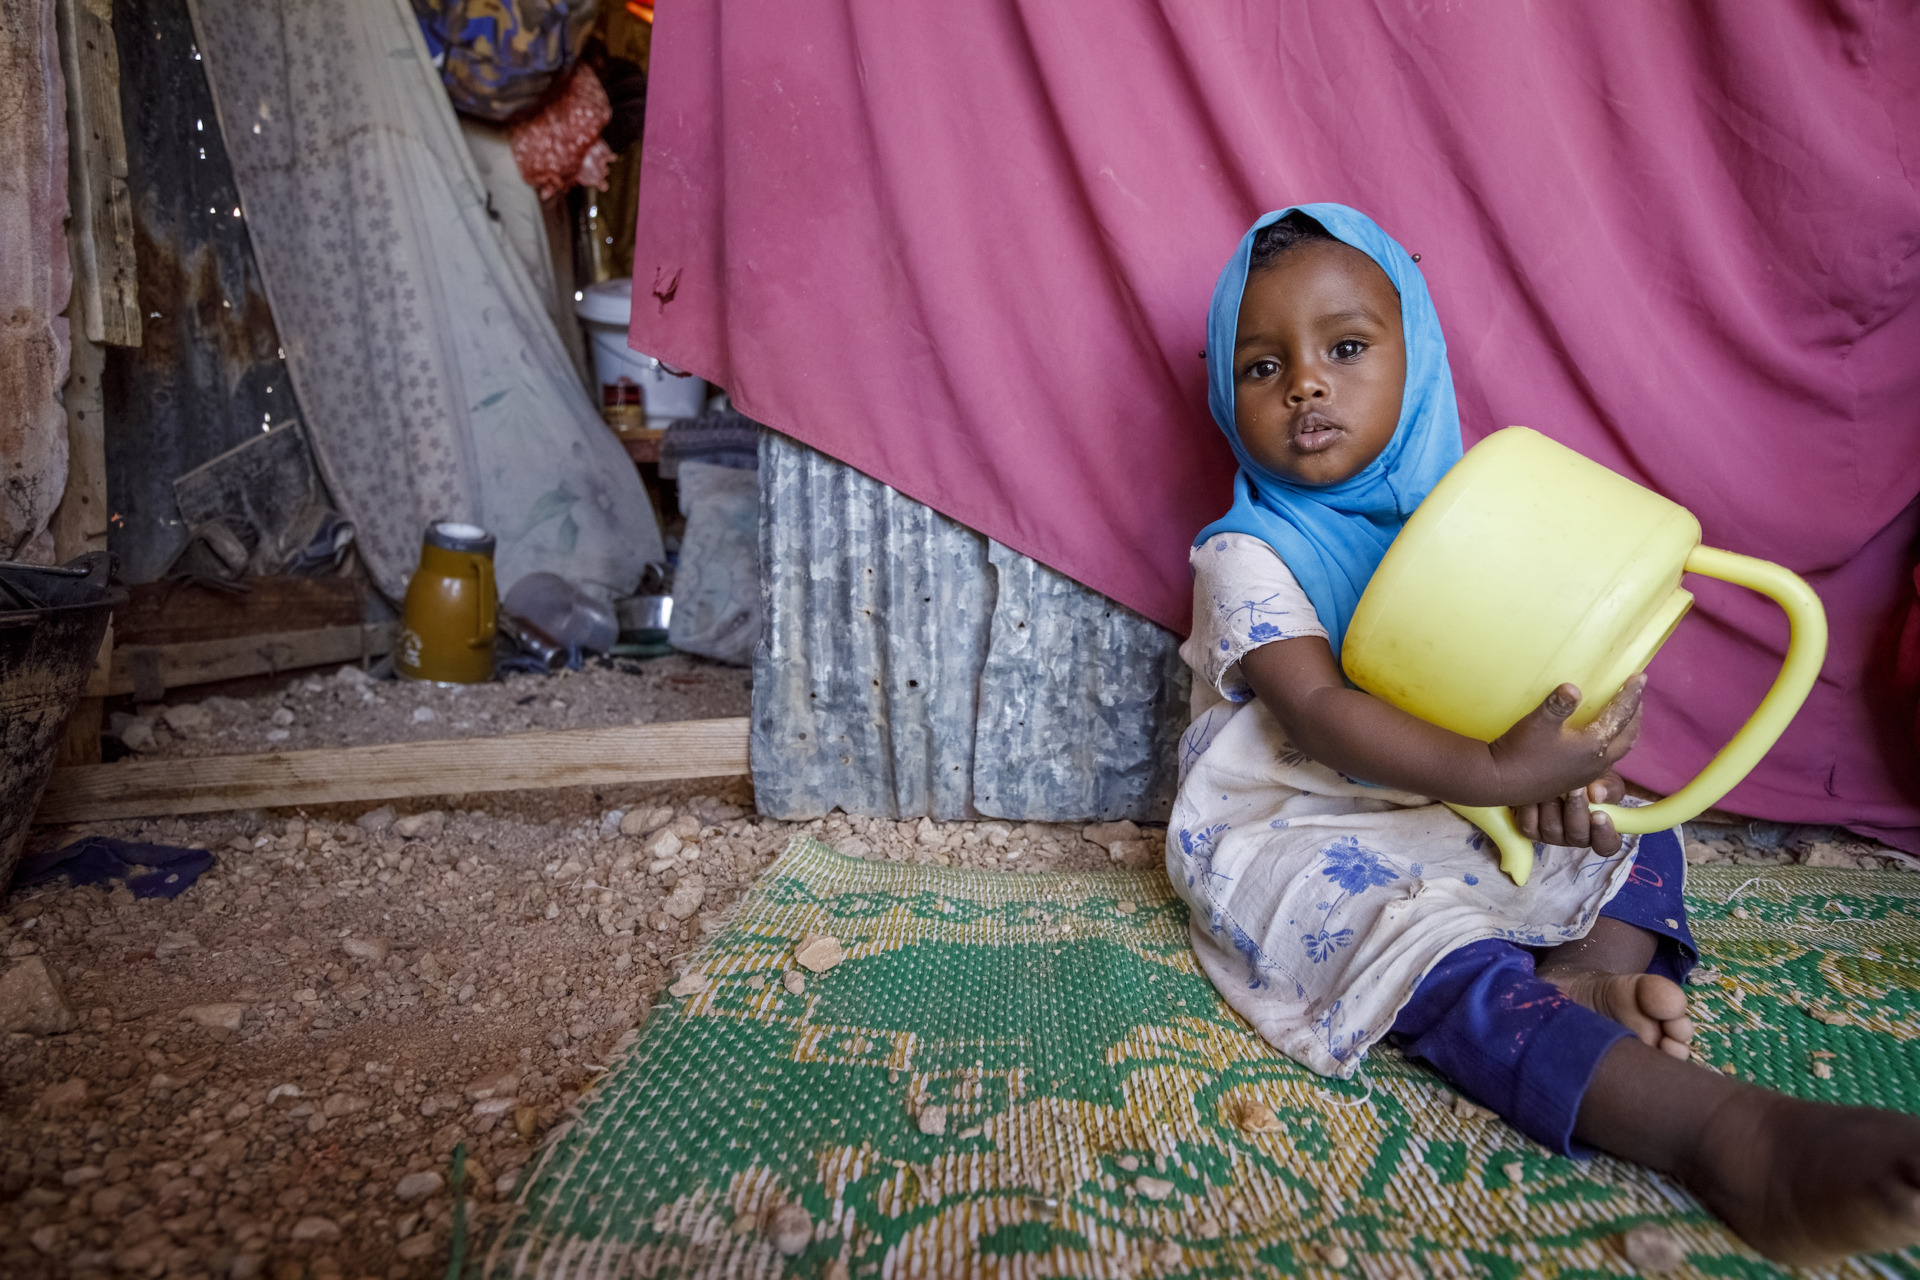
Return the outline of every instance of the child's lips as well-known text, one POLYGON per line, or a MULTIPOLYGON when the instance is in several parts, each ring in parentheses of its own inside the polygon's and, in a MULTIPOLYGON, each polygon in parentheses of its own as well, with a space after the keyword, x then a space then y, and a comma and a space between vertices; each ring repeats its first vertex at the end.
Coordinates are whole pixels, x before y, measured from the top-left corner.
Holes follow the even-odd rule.
POLYGON ((1291 442, 1295 450, 1302 453, 1315 453, 1331 447, 1344 435, 1344 429, 1339 424, 1317 415, 1311 415, 1296 423, 1291 433, 1291 442))

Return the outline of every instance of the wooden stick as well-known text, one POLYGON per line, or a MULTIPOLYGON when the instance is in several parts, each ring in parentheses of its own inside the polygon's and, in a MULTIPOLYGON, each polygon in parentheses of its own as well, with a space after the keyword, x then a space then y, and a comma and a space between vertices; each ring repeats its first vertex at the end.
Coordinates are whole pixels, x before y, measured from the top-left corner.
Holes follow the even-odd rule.
POLYGON ((391 622, 158 645, 120 645, 114 649, 105 691, 106 696, 140 692, 139 667, 149 663, 160 689, 148 693, 153 698, 166 689, 359 660, 389 652, 397 625, 391 622))
POLYGON ((42 824, 441 795, 743 775, 749 772, 749 720, 743 717, 305 751, 117 763, 55 770, 35 820, 42 824))

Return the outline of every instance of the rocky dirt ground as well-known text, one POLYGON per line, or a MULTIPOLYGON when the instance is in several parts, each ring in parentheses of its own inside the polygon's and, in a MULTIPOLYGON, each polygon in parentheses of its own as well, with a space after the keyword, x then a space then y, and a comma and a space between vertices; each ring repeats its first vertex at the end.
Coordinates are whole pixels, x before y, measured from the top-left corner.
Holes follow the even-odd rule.
MULTIPOLYGON (((1157 862, 1164 831, 1128 823, 1081 826, 847 818, 788 824, 754 816, 747 781, 447 798, 410 804, 109 823, 37 834, 42 845, 94 834, 214 849, 219 864, 176 899, 135 900, 123 887, 19 890, 0 906, 0 1024, 21 1027, 0 1037, 0 1276, 420 1278, 445 1272, 451 1228, 450 1152, 463 1142, 470 1153, 466 1219, 483 1233, 543 1136, 562 1120, 743 890, 798 832, 814 832, 852 855, 1004 869, 1086 869, 1157 862)), ((1891 866, 1884 850, 1828 829, 1757 825, 1690 828, 1689 860, 1891 866)), ((359 680, 333 675, 310 697, 353 708, 359 680)), ((530 706, 579 701, 565 681, 545 681, 530 706)))

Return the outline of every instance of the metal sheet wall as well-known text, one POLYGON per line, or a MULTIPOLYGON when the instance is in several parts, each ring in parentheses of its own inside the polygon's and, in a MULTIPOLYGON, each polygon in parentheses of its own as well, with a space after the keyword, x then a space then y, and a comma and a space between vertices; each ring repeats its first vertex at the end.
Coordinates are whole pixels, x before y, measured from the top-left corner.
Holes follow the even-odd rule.
POLYGON ((753 764, 759 808, 783 819, 819 816, 833 809, 878 816, 1069 821, 1100 818, 1162 819, 1170 806, 1187 686, 1175 636, 1089 590, 814 450, 769 431, 761 446, 762 558, 766 629, 754 666, 753 764))

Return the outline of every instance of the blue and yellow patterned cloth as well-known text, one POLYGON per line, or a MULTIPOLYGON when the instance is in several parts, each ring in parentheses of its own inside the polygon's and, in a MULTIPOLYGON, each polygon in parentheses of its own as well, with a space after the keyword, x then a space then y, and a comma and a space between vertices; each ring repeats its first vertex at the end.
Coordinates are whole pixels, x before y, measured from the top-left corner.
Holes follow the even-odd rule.
POLYGON ((535 108, 579 57, 597 17, 598 0, 412 0, 416 17, 457 111, 490 121, 504 122, 535 108))

